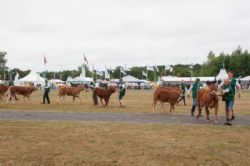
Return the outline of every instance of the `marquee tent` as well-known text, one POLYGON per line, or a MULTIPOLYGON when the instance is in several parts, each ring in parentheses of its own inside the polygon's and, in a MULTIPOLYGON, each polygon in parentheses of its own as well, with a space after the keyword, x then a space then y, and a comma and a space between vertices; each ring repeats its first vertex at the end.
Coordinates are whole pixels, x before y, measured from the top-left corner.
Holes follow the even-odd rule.
POLYGON ((223 80, 228 77, 226 70, 223 68, 221 69, 220 70, 220 71, 218 75, 216 76, 216 80, 223 80))
POLYGON ((40 76, 37 72, 31 71, 28 75, 20 79, 19 79, 13 83, 16 85, 23 85, 27 84, 32 83, 35 85, 38 85, 39 84, 43 86, 45 83, 45 79, 40 76))

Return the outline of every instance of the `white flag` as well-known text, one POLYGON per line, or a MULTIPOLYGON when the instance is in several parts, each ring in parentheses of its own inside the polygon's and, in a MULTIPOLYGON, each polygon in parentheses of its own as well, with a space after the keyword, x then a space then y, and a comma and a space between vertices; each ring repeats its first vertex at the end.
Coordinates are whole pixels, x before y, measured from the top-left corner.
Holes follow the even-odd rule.
POLYGON ((154 68, 152 66, 148 66, 147 64, 147 70, 152 71, 154 71, 154 68))
POLYGON ((171 68, 171 66, 169 65, 165 65, 165 70, 170 70, 171 68))
POLYGON ((110 75, 108 71, 108 69, 109 68, 105 67, 105 79, 110 79, 110 75))
POLYGON ((146 77, 147 77, 147 74, 143 71, 142 70, 142 75, 146 77))
POLYGON ((127 75, 128 74, 124 71, 123 67, 120 67, 120 71, 123 75, 127 75))
POLYGON ((159 71, 157 65, 155 65, 154 68, 155 68, 158 73, 159 71))
POLYGON ((109 67, 108 70, 110 70, 113 74, 114 72, 116 70, 111 67, 109 67))
POLYGON ((100 76, 103 76, 103 72, 101 71, 95 70, 95 73, 100 76))
POLYGON ((127 65, 126 63, 123 68, 124 71, 130 71, 130 69, 127 65))

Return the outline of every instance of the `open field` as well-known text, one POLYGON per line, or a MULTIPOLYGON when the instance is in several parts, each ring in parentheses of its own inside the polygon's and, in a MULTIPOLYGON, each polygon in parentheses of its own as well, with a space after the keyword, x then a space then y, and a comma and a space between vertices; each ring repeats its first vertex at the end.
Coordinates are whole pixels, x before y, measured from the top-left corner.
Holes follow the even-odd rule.
POLYGON ((71 122, 26 122, 0 121, 0 165, 74 165, 169 165, 177 164, 186 165, 250 165, 250 127, 236 127, 182 126, 154 125, 139 125, 119 123, 103 123, 71 122))
MULTIPOLYGON (((58 104, 56 104, 56 100, 58 91, 53 91, 50 93, 51 105, 43 105, 41 104, 43 92, 39 91, 34 92, 31 97, 31 104, 26 101, 25 104, 21 96, 18 97, 21 99, 14 104, 11 103, 7 104, 4 102, 0 103, 0 109, 14 110, 47 111, 71 111, 75 112, 80 111, 80 112, 85 111, 97 112, 101 111, 116 112, 124 111, 129 112, 135 112, 152 113, 152 107, 151 109, 152 99, 152 95, 153 91, 149 90, 138 91, 128 90, 126 95, 125 100, 127 107, 124 109, 119 108, 118 96, 117 92, 111 96, 110 103, 110 108, 105 108, 93 106, 91 92, 81 92, 81 96, 83 103, 81 105, 77 98, 75 103, 72 103, 72 97, 66 97, 64 102, 62 101, 58 104)), ((235 105, 235 111, 239 114, 250 114, 249 104, 250 104, 250 91, 244 91, 240 99, 236 98, 235 105)), ((190 111, 192 102, 192 98, 187 98, 187 106, 183 106, 182 101, 176 108, 176 113, 181 113, 190 114, 190 111)), ((163 110, 158 103, 156 110, 158 112, 169 111, 169 105, 167 102, 164 106, 163 110)), ((220 102, 219 114, 224 114, 224 102, 220 102)))

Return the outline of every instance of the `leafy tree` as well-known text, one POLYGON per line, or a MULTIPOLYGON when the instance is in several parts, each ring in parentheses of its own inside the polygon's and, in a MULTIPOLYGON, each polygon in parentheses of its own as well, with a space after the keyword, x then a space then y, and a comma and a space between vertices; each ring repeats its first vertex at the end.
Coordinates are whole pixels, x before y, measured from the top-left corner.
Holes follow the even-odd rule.
POLYGON ((6 79, 4 78, 5 76, 5 72, 8 68, 6 66, 7 61, 5 57, 5 55, 8 53, 0 50, 0 79, 6 79))

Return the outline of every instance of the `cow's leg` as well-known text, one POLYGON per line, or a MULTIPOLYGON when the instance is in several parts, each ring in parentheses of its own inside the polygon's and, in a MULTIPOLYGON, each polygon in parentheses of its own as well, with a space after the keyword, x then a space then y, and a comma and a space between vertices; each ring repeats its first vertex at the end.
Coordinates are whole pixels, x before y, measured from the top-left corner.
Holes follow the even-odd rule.
POLYGON ((81 104, 83 104, 83 103, 80 96, 78 96, 78 98, 81 104))
POLYGON ((108 99, 104 99, 105 103, 105 106, 103 107, 108 107, 108 99))
POLYGON ((198 105, 197 109, 198 109, 197 119, 200 117, 201 113, 202 106, 200 102, 198 100, 197 107, 198 105))
POLYGON ((205 106, 206 115, 207 117, 207 121, 209 121, 209 110, 208 106, 205 106))
POLYGON ((155 107, 157 103, 157 100, 153 100, 152 107, 153 114, 155 111, 155 107))
POLYGON ((161 101, 160 104, 161 102, 161 108, 164 108, 163 104, 165 103, 161 101))
POLYGON ((31 103, 31 101, 30 96, 27 96, 29 103, 31 103))
POLYGON ((103 107, 104 107, 104 105, 101 97, 100 100, 100 101, 103 107))
POLYGON ((73 104, 75 100, 75 96, 73 96, 73 104))
POLYGON ((61 97, 61 95, 58 95, 57 102, 56 103, 58 104, 61 97))
POLYGON ((215 112, 215 123, 219 122, 218 121, 218 106, 219 105, 215 106, 214 110, 215 112))
POLYGON ((171 103, 170 106, 170 116, 172 113, 172 108, 173 108, 171 103))
POLYGON ((14 99, 14 95, 11 95, 10 101, 11 99, 12 103, 15 103, 14 99))
POLYGON ((175 104, 173 104, 172 109, 173 110, 173 114, 175 114, 175 104))

